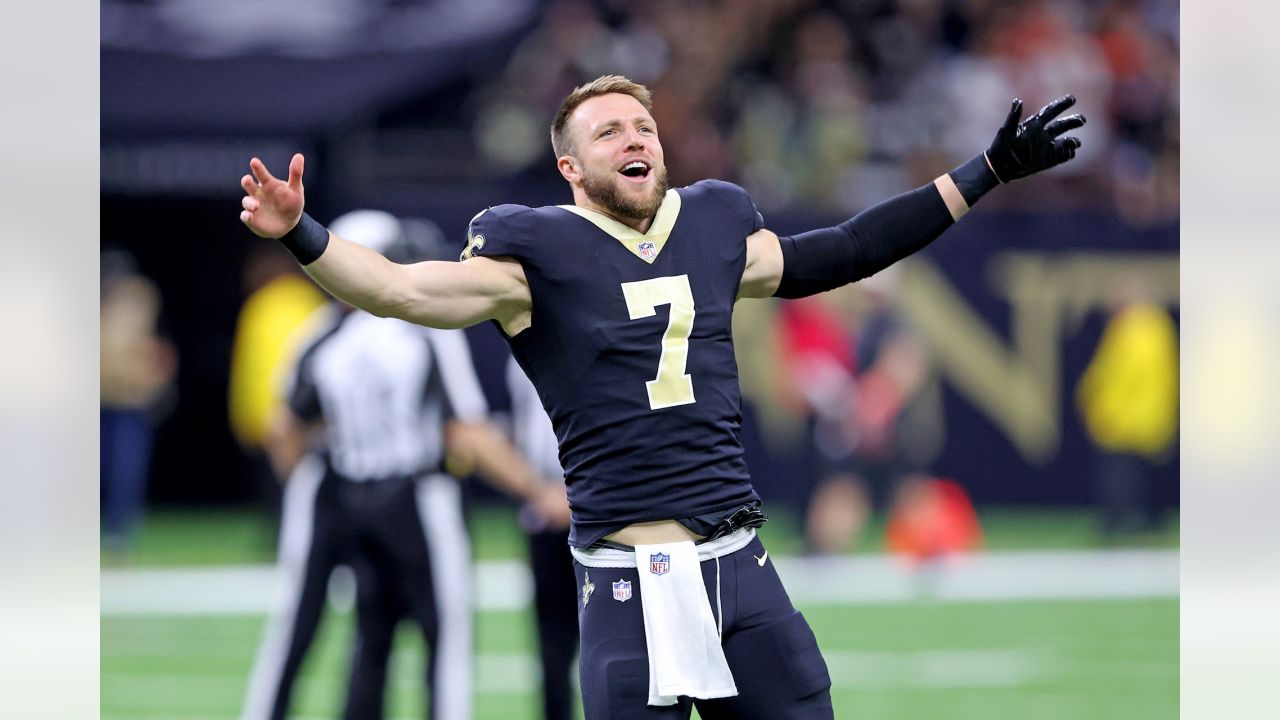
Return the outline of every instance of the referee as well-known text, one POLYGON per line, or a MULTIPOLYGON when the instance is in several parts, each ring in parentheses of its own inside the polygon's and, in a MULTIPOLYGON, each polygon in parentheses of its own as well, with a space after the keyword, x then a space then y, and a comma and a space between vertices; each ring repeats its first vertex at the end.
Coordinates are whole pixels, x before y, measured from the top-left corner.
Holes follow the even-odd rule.
MULTIPOLYGON (((487 480, 536 507, 565 500, 540 486, 535 475, 485 418, 487 408, 473 369, 465 336, 461 332, 428 329, 337 305, 319 313, 310 341, 304 344, 287 391, 287 411, 273 424, 270 445, 277 472, 288 473, 280 542, 282 591, 258 653, 243 714, 244 720, 283 719, 287 715, 293 683, 323 613, 329 577, 337 564, 350 564, 356 577, 357 632, 351 660, 349 690, 343 715, 348 720, 382 717, 388 663, 396 626, 407 617, 419 625, 429 652, 425 678, 431 720, 465 720, 471 717, 472 618, 469 543, 464 525, 459 482, 442 471, 448 442, 486 449, 473 455, 479 473, 487 480)), ((383 212, 362 210, 346 214, 334 222, 334 231, 402 263, 437 256, 426 223, 401 220, 383 212)))

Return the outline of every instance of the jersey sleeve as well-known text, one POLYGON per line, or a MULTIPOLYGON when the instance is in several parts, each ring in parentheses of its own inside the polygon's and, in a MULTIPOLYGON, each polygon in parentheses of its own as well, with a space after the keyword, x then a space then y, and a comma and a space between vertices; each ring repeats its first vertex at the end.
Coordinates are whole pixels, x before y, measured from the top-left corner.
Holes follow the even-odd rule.
POLYGON ((477 256, 506 256, 518 258, 525 256, 527 244, 527 234, 523 217, 529 213, 529 208, 518 205, 501 205, 483 210, 473 217, 468 227, 466 245, 459 259, 464 261, 477 256))
POLYGON ((706 191, 728 208, 731 218, 742 230, 744 237, 753 233, 763 228, 764 224, 763 218, 749 194, 745 189, 735 184, 718 180, 705 180, 697 184, 705 187, 706 191))

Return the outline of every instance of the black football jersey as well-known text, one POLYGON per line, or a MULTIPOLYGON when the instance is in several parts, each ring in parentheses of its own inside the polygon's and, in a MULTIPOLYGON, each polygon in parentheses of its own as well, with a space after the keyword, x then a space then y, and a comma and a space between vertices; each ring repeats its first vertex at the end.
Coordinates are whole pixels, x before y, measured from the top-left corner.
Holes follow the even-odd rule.
POLYGON ((508 340, 516 358, 534 384, 556 432, 573 514, 571 543, 582 548, 628 524, 649 520, 690 518, 733 509, 759 500, 749 481, 740 440, 741 404, 730 319, 746 259, 746 237, 761 227, 763 221, 746 192, 734 184, 711 180, 668 191, 648 232, 643 234, 595 211, 573 206, 528 207, 508 204, 481 211, 470 223, 464 259, 475 255, 512 257, 521 263, 532 295, 531 325, 508 340))

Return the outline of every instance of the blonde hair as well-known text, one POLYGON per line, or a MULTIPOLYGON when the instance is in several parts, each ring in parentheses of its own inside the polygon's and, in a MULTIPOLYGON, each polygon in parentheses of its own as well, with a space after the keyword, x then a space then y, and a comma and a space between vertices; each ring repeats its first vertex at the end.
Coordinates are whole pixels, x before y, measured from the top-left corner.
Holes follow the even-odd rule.
POLYGON ((575 109, 588 99, 608 94, 624 94, 635 98, 647 111, 652 112, 651 92, 644 86, 619 75, 607 75, 575 88, 565 99, 556 114, 551 127, 551 138, 553 150, 557 158, 573 152, 573 143, 567 131, 568 121, 575 109))

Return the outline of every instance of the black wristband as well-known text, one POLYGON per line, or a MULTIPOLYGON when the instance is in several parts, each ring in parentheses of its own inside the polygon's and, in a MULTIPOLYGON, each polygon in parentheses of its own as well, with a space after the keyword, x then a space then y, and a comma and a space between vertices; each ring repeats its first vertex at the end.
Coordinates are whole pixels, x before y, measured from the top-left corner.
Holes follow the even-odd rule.
POLYGON ((994 188, 1001 182, 990 166, 984 154, 980 154, 952 170, 949 174, 968 206, 972 207, 982 195, 994 188))
POLYGON ((318 259, 326 250, 329 240, 329 231, 322 225, 304 212, 299 221, 292 229, 279 239, 286 249, 303 265, 307 265, 318 259))

